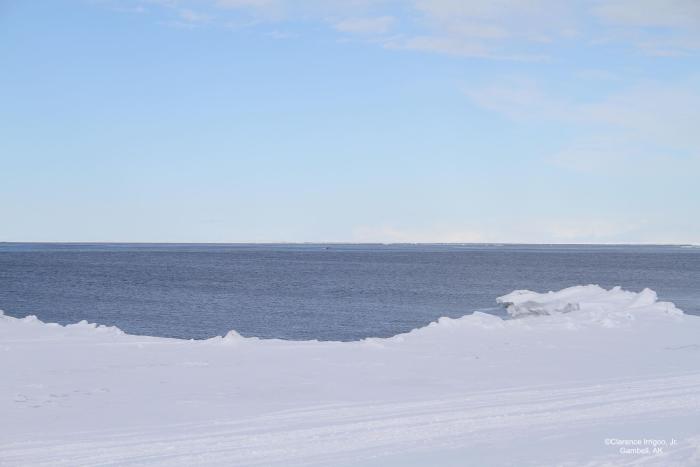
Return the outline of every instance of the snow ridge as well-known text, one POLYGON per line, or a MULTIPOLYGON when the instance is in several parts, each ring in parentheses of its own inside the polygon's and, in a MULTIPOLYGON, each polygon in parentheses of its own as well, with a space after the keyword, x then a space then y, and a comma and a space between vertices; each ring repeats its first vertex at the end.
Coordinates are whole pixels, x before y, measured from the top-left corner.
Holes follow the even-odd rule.
MULTIPOLYGON (((548 317, 551 319, 528 320, 526 325, 557 326, 569 329, 587 325, 599 325, 605 327, 625 326, 627 322, 642 318, 658 318, 681 317, 684 313, 672 303, 659 301, 656 292, 647 288, 639 292, 627 291, 618 286, 608 290, 596 285, 581 285, 567 288, 554 292, 540 293, 527 290, 517 290, 497 298, 496 302, 504 306, 512 318, 548 317)), ((379 342, 383 340, 402 340, 407 336, 439 332, 443 330, 463 326, 491 329, 523 325, 486 313, 474 312, 459 318, 442 317, 426 326, 387 338, 369 338, 362 340, 368 342, 379 342)), ((116 326, 108 326, 82 321, 64 326, 54 323, 44 323, 35 316, 31 315, 20 319, 22 323, 98 332, 102 334, 122 335, 126 334, 116 326)), ((230 330, 226 335, 214 337, 208 340, 214 342, 229 343, 245 341, 262 341, 275 339, 262 339, 255 337, 244 337, 235 330, 230 330)), ((0 322, 17 319, 5 315, 0 309, 0 322)))

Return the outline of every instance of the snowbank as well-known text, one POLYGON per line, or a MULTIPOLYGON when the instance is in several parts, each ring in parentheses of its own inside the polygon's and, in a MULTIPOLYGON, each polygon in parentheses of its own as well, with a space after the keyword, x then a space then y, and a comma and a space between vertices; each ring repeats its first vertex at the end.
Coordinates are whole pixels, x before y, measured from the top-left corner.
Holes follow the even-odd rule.
POLYGON ((518 290, 497 298, 497 302, 506 306, 508 313, 513 317, 518 318, 530 315, 556 315, 569 314, 575 320, 582 322, 596 322, 609 326, 619 325, 629 320, 633 320, 643 314, 662 316, 680 316, 684 313, 675 307, 674 303, 658 301, 657 293, 647 288, 638 293, 622 290, 619 286, 608 290, 596 285, 586 285, 567 288, 556 292, 540 293, 524 290, 518 290))
POLYGON ((387 339, 372 338, 357 342, 300 342, 246 338, 231 330, 225 337, 194 341, 127 335, 116 328, 83 323, 66 326, 43 323, 34 317, 18 319, 0 314, 0 414, 0 465, 90 465, 105 464, 160 465, 515 465, 603 465, 700 465, 700 317, 683 315, 672 303, 659 302, 654 291, 632 292, 589 285, 545 293, 515 291, 498 299, 517 320, 476 313, 457 319, 443 318, 422 328, 387 339), (663 452, 623 453, 615 440, 665 440, 663 452))

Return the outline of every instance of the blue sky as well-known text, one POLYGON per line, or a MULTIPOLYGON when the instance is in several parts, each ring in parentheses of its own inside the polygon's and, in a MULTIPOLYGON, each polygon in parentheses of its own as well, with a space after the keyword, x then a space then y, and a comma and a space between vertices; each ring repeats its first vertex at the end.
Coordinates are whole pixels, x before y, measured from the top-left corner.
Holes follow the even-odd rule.
POLYGON ((0 241, 92 241, 255 242, 286 241, 415 242, 700 243, 700 4, 695 0, 617 0, 607 1, 501 0, 497 1, 281 0, 101 0, 34 2, 0 1, 0 241))

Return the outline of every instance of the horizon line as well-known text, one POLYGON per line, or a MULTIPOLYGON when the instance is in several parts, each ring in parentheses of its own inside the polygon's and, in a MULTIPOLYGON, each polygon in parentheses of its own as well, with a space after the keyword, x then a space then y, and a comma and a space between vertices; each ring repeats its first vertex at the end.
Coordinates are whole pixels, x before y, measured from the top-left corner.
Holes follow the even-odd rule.
POLYGON ((471 245, 512 246, 516 245, 531 246, 700 246, 700 243, 686 242, 679 243, 663 242, 658 243, 652 242, 543 242, 500 242, 496 241, 490 242, 383 242, 379 241, 373 242, 317 241, 292 242, 284 241, 256 242, 252 241, 230 242, 183 242, 161 241, 8 241, 0 240, 0 244, 35 244, 84 245, 202 245, 430 245, 434 246, 439 245, 449 246, 454 245, 471 245))

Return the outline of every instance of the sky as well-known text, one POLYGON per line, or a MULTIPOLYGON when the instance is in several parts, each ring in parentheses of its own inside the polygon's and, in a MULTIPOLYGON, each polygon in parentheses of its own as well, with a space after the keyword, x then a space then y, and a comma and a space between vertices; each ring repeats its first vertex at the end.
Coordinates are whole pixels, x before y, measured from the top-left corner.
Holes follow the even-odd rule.
POLYGON ((85 0, 38 2, 0 0, 0 241, 147 242, 436 242, 588 243, 700 243, 700 3, 696 0, 403 0, 85 0))

